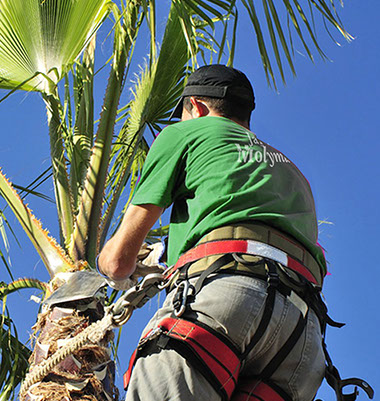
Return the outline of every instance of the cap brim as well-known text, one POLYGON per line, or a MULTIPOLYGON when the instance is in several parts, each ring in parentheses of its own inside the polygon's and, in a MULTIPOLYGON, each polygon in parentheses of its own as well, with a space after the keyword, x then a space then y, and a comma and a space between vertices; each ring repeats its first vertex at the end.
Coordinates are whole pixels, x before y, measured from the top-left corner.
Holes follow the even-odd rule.
POLYGON ((183 103, 183 97, 181 97, 174 109, 169 118, 169 120, 172 120, 173 118, 177 118, 181 119, 182 115, 183 103))

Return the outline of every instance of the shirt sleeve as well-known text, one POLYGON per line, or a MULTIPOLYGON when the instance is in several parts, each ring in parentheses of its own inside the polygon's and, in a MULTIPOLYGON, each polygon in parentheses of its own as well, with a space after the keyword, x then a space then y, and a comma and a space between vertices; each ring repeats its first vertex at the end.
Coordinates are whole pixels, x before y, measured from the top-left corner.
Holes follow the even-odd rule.
POLYGON ((168 126, 158 136, 153 143, 149 151, 143 167, 141 176, 134 195, 132 199, 132 204, 136 205, 147 204, 152 204, 166 208, 172 204, 176 188, 180 186, 179 179, 182 171, 187 148, 184 133, 174 126, 168 126))

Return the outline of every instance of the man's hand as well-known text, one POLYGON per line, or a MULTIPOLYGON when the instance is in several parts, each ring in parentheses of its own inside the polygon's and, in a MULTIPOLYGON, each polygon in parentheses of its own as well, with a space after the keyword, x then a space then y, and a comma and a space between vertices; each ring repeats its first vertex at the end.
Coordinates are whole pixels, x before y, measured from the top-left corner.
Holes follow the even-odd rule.
POLYGON ((150 245, 143 243, 137 256, 136 264, 136 268, 135 272, 132 277, 143 277, 151 273, 158 273, 164 271, 164 266, 160 265, 161 261, 160 259, 165 251, 165 246, 162 242, 158 242, 150 245))
POLYGON ((109 286, 117 290, 121 290, 122 291, 127 290, 137 284, 138 279, 152 273, 158 273, 163 271, 164 267, 160 265, 160 259, 165 250, 165 245, 161 242, 149 245, 147 243, 143 243, 137 256, 135 272, 129 278, 118 280, 113 280, 103 274, 99 266, 97 258, 96 265, 98 273, 102 275, 106 280, 109 286))
POLYGON ((118 287, 125 287, 131 283, 127 281, 134 272, 136 268, 136 260, 142 244, 147 234, 161 214, 164 208, 150 204, 137 206, 130 205, 125 214, 121 225, 114 236, 106 243, 98 257, 98 262, 99 272, 104 275, 118 287))
POLYGON ((131 288, 137 284, 137 280, 134 279, 133 276, 131 278, 127 278, 123 280, 112 280, 108 278, 106 278, 107 284, 112 288, 119 291, 125 291, 131 288))
POLYGON ((119 291, 123 291, 127 290, 131 288, 137 284, 137 279, 134 277, 122 279, 118 280, 112 279, 104 274, 99 265, 99 255, 96 259, 96 269, 99 274, 104 278, 109 286, 114 289, 119 291))

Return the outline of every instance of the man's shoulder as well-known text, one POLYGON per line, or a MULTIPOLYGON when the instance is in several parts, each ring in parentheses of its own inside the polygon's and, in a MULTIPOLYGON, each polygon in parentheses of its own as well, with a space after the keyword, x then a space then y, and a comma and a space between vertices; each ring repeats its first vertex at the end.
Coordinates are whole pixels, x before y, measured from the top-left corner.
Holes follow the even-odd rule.
POLYGON ((162 132, 163 133, 167 132, 174 133, 174 132, 181 133, 184 135, 191 134, 192 132, 196 133, 202 130, 208 131, 214 129, 220 129, 222 128, 227 129, 231 129, 237 124, 228 118, 212 116, 206 116, 185 121, 181 121, 174 124, 166 127, 162 132))

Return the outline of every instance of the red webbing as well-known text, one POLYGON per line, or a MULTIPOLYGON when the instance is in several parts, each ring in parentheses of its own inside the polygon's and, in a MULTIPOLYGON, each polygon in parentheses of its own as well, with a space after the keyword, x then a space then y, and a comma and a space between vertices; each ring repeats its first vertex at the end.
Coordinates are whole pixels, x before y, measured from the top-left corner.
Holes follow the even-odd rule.
MULTIPOLYGON (((127 371, 124 373, 123 378, 123 382, 124 390, 126 390, 129 384, 131 377, 133 368, 136 361, 137 354, 138 350, 138 347, 133 353, 131 356, 128 367, 127 371)), ((150 334, 152 330, 151 330, 142 338, 145 338, 150 334)))
POLYGON ((265 383, 261 381, 258 385, 256 378, 250 382, 239 383, 234 395, 233 396, 230 401, 255 401, 259 400, 268 401, 285 401, 275 390, 265 383))
POLYGON ((221 384, 221 388, 225 390, 229 398, 235 388, 240 368, 240 361, 237 355, 220 339, 205 329, 189 321, 172 318, 166 318, 160 323, 160 327, 165 330, 170 337, 187 342, 205 363, 221 384))
POLYGON ((222 241, 217 241, 205 243, 199 245, 191 249, 182 255, 178 260, 175 266, 175 268, 181 267, 187 263, 193 262, 202 258, 208 256, 226 253, 246 253, 248 244, 246 240, 220 240, 222 241))
POLYGON ((296 260, 289 256, 288 257, 288 265, 287 267, 297 272, 307 279, 309 281, 314 284, 318 284, 316 280, 312 274, 306 267, 296 260))
POLYGON ((124 373, 123 378, 123 382, 124 390, 126 390, 129 384, 132 372, 133 367, 136 359, 137 349, 133 352, 133 353, 130 359, 128 368, 126 372, 124 373))
MULTIPOLYGON (((248 254, 248 240, 221 240, 201 244, 189 250, 180 257, 174 267, 170 272, 170 276, 179 268, 185 265, 185 264, 193 262, 208 256, 232 253, 244 253, 248 254)), ((287 254, 287 267, 297 272, 314 284, 318 283, 310 271, 301 263, 287 254)))

